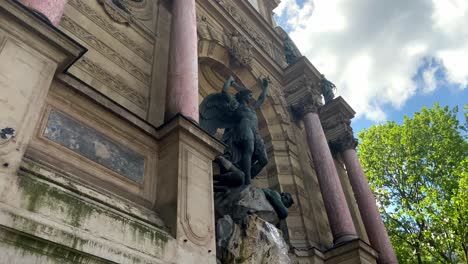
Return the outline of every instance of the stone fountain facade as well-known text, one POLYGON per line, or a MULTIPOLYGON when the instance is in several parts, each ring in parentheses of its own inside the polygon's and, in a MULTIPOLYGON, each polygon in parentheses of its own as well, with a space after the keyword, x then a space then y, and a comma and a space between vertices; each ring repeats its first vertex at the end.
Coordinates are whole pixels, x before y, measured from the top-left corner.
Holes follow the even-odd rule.
POLYGON ((249 215, 247 225, 233 228, 231 235, 252 234, 244 240, 246 247, 234 249, 230 240, 224 241, 237 263, 398 263, 354 149, 356 144, 350 124, 355 113, 342 97, 338 97, 324 105, 321 95, 321 73, 297 49, 284 30, 275 26, 272 10, 279 4, 279 0, 238 1, 220 0, 2 0, 0 4, 0 127, 2 135, 0 141, 0 263, 216 263, 218 250, 213 185, 213 175, 218 167, 212 161, 223 152, 225 146, 198 126, 198 105, 208 94, 219 92, 227 76, 234 76, 239 83, 252 89, 256 97, 260 92, 259 79, 268 76, 271 81, 269 94, 258 113, 260 134, 265 143, 269 163, 252 183, 256 187, 291 193, 295 202, 286 219, 273 226, 256 214, 249 215), (274 247, 254 249, 261 236, 264 241, 277 241, 274 247), (281 256, 269 260, 266 256, 281 256))

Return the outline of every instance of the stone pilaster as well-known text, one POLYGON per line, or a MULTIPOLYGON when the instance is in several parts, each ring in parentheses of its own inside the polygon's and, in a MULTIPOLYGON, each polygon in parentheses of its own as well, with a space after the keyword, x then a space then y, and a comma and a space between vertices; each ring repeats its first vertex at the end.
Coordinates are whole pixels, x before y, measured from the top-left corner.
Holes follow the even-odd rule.
POLYGON ((49 24, 39 19, 30 11, 16 1, 10 0, 2 0, 0 4, 0 107, 0 129, 9 133, 5 138, 0 138, 0 173, 12 174, 19 168, 19 164, 27 147, 38 119, 53 78, 56 72, 62 72, 75 60, 84 53, 85 49, 78 44, 72 41, 63 34, 49 24))
POLYGON ((193 123, 179 115, 164 124, 160 129, 161 136, 160 159, 156 204, 157 209, 171 233, 177 240, 179 247, 176 263, 216 263, 216 256, 213 190, 213 181, 212 162, 214 158, 222 153, 224 146, 193 123))

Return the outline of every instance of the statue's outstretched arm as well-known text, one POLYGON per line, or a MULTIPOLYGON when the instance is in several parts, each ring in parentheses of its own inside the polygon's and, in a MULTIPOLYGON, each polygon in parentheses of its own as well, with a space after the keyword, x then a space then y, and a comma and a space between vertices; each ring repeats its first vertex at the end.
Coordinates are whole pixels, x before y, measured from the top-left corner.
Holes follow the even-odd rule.
POLYGON ((264 78, 262 81, 262 92, 259 97, 255 103, 253 107, 256 110, 258 110, 261 106, 265 100, 266 96, 268 91, 269 85, 270 80, 268 78, 264 78))

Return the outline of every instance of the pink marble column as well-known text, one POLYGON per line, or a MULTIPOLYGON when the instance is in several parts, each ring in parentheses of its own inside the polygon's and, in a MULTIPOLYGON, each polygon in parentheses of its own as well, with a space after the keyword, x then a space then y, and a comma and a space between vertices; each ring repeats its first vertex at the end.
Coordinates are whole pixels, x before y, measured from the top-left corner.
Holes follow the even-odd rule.
POLYGON ((165 117, 166 121, 179 113, 197 122, 199 118, 198 101, 198 60, 197 37, 195 0, 172 0, 172 20, 170 46, 168 84, 166 95, 166 108, 165 117))
POLYGON ((312 155, 324 203, 334 240, 335 245, 357 238, 357 234, 346 200, 333 159, 320 121, 319 116, 316 112, 308 112, 304 114, 303 119, 307 136, 308 145, 312 155))
POLYGON ((351 147, 342 151, 342 155, 358 206, 372 247, 378 251, 379 251, 379 255, 378 264, 389 264, 398 263, 396 256, 377 207, 376 202, 368 184, 366 177, 358 159, 355 149, 351 147))
POLYGON ((39 12, 49 19, 54 26, 57 26, 59 23, 64 11, 64 9, 68 1, 69 0, 20 0, 20 2, 26 6, 39 12))

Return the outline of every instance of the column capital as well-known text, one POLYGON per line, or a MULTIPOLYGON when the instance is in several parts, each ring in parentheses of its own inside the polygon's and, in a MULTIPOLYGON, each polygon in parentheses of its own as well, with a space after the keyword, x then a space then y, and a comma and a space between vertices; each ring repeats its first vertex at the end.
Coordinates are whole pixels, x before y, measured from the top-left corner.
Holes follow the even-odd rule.
POLYGON ((301 120, 306 113, 313 112, 318 113, 319 109, 323 104, 321 95, 320 82, 321 74, 310 62, 306 57, 299 57, 295 63, 291 65, 285 70, 284 89, 284 94, 287 103, 291 110, 293 115, 296 119, 301 120))
POLYGON ((335 151, 342 152, 349 149, 354 149, 356 148, 358 144, 358 140, 355 138, 351 128, 351 130, 347 132, 333 142, 330 142, 331 148, 335 151))
POLYGON ((354 110, 350 107, 342 97, 338 97, 333 100, 320 109, 320 117, 321 123, 328 141, 332 150, 341 152, 347 149, 355 148, 357 145, 357 139, 354 138, 354 134, 351 125, 351 120, 355 114, 354 110))

